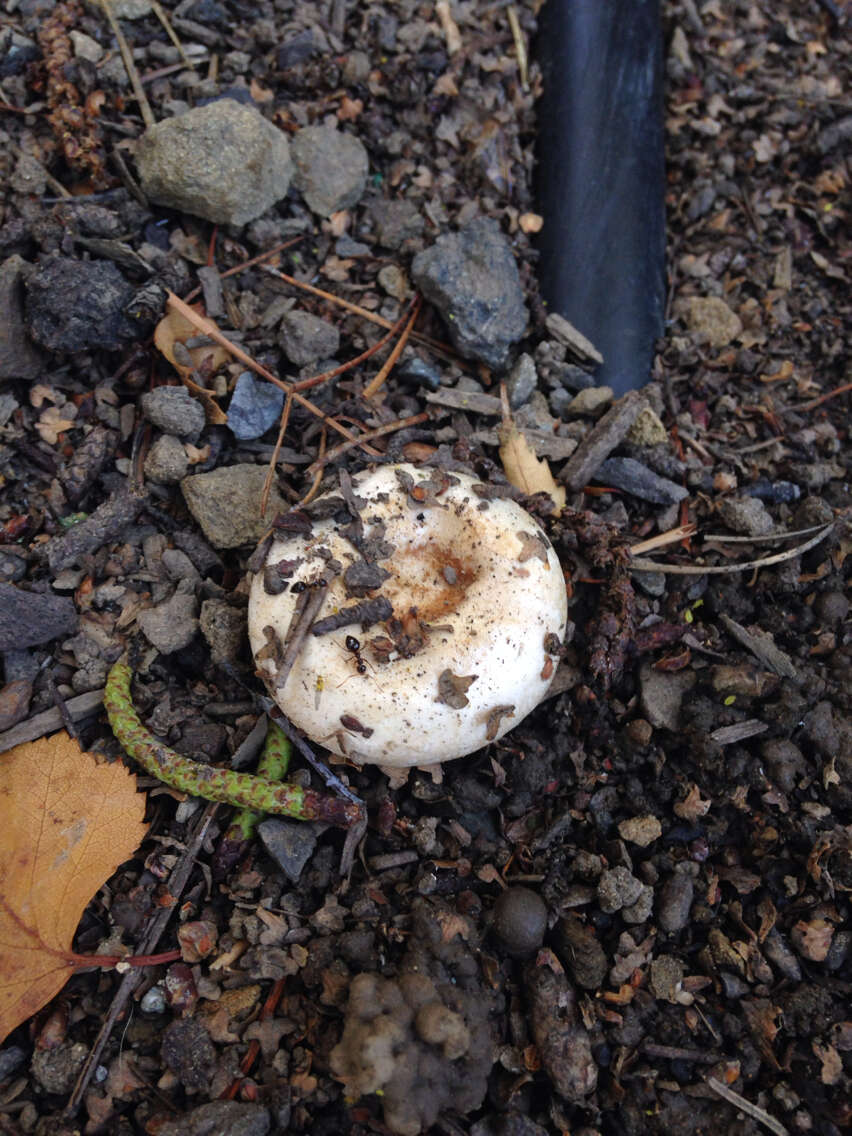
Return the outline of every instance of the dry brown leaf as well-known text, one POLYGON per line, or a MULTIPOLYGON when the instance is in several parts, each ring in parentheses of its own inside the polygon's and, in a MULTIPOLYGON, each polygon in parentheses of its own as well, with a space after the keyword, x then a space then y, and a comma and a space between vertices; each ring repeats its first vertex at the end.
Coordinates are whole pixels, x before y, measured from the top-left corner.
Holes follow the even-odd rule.
POLYGON ((500 441, 499 454, 506 476, 511 484, 528 495, 543 492, 550 496, 559 512, 566 506, 566 489, 558 485, 553 477, 546 459, 539 459, 523 434, 516 426, 512 418, 505 389, 501 387, 503 421, 497 432, 500 441))
MULTIPOLYGON (((154 333, 154 343, 157 348, 178 372, 184 385, 202 402, 209 425, 220 425, 227 422, 227 415, 216 403, 211 392, 198 384, 191 378, 192 370, 178 362, 174 349, 176 343, 182 344, 198 335, 198 329, 190 320, 173 308, 168 308, 166 314, 158 323, 154 333)), ((228 361, 231 355, 217 343, 206 346, 193 348, 188 351, 194 369, 198 370, 206 360, 214 371, 228 361)))
POLYGON ((96 891, 141 842, 147 830, 143 822, 145 797, 136 791, 136 780, 121 763, 99 764, 93 755, 83 753, 75 740, 64 733, 15 747, 0 761, 0 861, 4 866, 4 883, 0 903, 0 1040, 54 997, 78 966, 87 965, 86 957, 74 954, 70 947, 82 913, 96 891))

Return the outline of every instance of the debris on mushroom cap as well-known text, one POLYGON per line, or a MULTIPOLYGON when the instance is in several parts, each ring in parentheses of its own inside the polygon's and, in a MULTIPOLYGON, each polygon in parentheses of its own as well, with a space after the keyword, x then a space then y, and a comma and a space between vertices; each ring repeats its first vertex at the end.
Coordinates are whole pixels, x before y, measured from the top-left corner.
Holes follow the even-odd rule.
POLYGON ((351 478, 341 473, 340 492, 325 493, 308 511, 280 518, 265 566, 252 580, 248 630, 259 673, 284 713, 311 738, 342 757, 389 766, 428 765, 465 755, 504 735, 543 699, 555 670, 554 655, 565 631, 567 609, 565 585, 557 556, 537 522, 512 499, 495 499, 470 475, 392 464, 351 478))

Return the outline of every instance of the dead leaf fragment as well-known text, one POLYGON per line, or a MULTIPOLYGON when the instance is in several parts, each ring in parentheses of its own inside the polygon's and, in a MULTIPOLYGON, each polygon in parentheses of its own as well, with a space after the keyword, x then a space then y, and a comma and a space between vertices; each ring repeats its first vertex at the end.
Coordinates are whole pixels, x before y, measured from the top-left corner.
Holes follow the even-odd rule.
POLYGON ((566 505, 566 489, 556 483, 546 459, 537 458, 533 449, 512 419, 505 387, 501 387, 501 397, 503 412, 503 421, 498 430, 498 437, 500 441, 499 454, 507 478, 512 485, 529 495, 541 492, 548 494, 556 505, 557 515, 566 505))
POLYGON ((791 929, 791 940, 798 953, 803 957, 815 962, 821 962, 825 960, 829 951, 834 933, 834 927, 824 919, 817 918, 810 921, 800 921, 791 929))
POLYGON ((208 423, 212 425, 220 425, 227 422, 227 416, 214 400, 212 393, 201 386, 191 377, 194 371, 199 371, 203 366, 211 374, 229 360, 230 356, 222 346, 215 344, 187 349, 184 342, 198 335, 198 328, 182 313, 170 307, 155 328, 154 344, 176 370, 187 387, 199 400, 204 407, 208 423), (191 365, 186 362, 188 355, 191 365))
POLYGON ((54 997, 85 958, 71 952, 72 940, 82 914, 92 896, 122 862, 131 856, 146 834, 144 795, 136 792, 136 780, 121 763, 99 764, 93 755, 83 753, 76 741, 65 732, 14 748, 0 762, 0 861, 4 866, 4 885, 0 901, 0 1040, 54 997))
POLYGON ((438 676, 438 695, 434 701, 445 704, 454 709, 461 709, 469 704, 469 700, 466 696, 466 691, 477 677, 476 675, 466 676, 455 675, 450 669, 446 669, 438 676))

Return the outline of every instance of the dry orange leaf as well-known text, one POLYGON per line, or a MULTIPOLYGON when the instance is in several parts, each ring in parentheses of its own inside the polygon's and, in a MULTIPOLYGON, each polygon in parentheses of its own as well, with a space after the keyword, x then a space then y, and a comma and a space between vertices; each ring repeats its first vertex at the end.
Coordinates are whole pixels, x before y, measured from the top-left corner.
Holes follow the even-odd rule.
POLYGON ((557 515, 566 505, 566 489, 555 482, 546 459, 538 459, 527 439, 517 427, 512 419, 505 387, 501 387, 503 421, 497 432, 500 442, 499 453, 505 474, 510 483, 528 495, 543 492, 550 496, 557 508, 557 515))
POLYGON ((4 867, 4 882, 0 902, 0 1041, 57 994, 76 968, 90 963, 70 950, 81 915, 93 895, 123 861, 129 858, 147 833, 143 820, 146 797, 136 791, 136 779, 121 763, 99 764, 94 755, 83 753, 77 743, 65 732, 18 746, 0 758, 0 862, 4 867))
MULTIPOLYGON (((180 375, 184 384, 203 405, 208 423, 212 425, 220 425, 227 422, 227 416, 214 400, 212 393, 191 379, 191 368, 178 362, 174 348, 176 343, 182 344, 198 335, 198 327, 174 308, 170 308, 157 325, 154 334, 154 344, 180 375)), ((196 371, 209 357, 213 370, 217 369, 230 359, 228 352, 219 344, 188 349, 188 354, 196 371)))

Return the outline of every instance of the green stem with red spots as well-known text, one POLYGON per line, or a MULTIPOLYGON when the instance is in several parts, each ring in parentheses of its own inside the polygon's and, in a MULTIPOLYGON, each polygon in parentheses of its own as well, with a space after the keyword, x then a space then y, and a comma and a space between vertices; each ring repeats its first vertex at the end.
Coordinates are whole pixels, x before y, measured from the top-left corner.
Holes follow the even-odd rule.
MULTIPOLYGON (((282 781, 288 771, 292 748, 290 741, 274 720, 269 719, 263 752, 257 764, 256 775, 271 781, 282 781)), ((263 814, 250 809, 243 808, 235 815, 223 838, 227 841, 248 841, 252 839, 257 825, 263 814)))
POLYGON ((111 667, 106 685, 104 703, 113 732, 127 754, 141 765, 146 772, 181 792, 259 812, 289 816, 297 819, 322 821, 346 828, 363 816, 359 805, 291 784, 283 784, 267 778, 202 764, 182 756, 155 738, 143 725, 132 702, 131 689, 132 672, 126 662, 118 661, 111 667))

